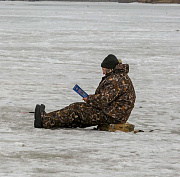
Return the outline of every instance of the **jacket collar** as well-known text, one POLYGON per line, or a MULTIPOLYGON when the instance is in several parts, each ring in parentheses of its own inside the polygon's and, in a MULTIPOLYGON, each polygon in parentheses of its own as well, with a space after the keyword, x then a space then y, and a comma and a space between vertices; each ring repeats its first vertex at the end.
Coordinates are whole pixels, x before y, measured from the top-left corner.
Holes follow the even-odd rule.
POLYGON ((114 70, 115 73, 128 73, 129 71, 129 65, 127 64, 120 64, 116 65, 116 66, 114 70))

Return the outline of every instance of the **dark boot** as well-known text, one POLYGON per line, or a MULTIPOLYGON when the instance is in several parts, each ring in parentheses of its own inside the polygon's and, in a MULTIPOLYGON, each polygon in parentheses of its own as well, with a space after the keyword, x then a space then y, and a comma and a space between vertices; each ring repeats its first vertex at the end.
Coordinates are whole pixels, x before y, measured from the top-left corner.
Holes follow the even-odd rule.
POLYGON ((40 105, 37 104, 35 109, 34 118, 34 127, 37 128, 43 128, 42 119, 44 115, 45 111, 45 105, 42 104, 40 105))

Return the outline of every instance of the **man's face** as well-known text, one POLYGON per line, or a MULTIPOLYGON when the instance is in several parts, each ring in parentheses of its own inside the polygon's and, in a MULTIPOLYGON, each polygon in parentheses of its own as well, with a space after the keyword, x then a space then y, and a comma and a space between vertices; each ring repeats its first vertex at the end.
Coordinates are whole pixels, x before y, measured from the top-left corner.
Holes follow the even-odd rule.
POLYGON ((103 73, 105 76, 106 72, 106 68, 102 68, 103 73))

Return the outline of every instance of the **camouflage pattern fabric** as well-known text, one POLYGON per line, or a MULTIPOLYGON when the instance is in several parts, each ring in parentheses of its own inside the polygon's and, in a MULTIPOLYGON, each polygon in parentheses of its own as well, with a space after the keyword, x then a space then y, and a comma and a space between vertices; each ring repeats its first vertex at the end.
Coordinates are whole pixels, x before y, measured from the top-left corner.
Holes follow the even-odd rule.
POLYGON ((50 113, 46 113, 43 119, 43 126, 44 128, 63 127, 86 127, 101 124, 109 123, 114 122, 114 123, 118 122, 115 120, 117 119, 111 120, 111 118, 104 114, 101 110, 94 108, 91 106, 83 102, 77 102, 79 103, 74 103, 60 110, 55 111, 50 113))
POLYGON ((128 119, 134 106, 136 96, 132 82, 127 74, 129 71, 129 64, 118 64, 115 69, 111 72, 107 73, 102 79, 98 87, 93 95, 89 95, 87 99, 87 103, 81 102, 72 104, 60 110, 55 111, 50 113, 46 113, 43 119, 43 128, 64 127, 86 127, 95 125, 110 124, 121 124, 125 123, 128 119))

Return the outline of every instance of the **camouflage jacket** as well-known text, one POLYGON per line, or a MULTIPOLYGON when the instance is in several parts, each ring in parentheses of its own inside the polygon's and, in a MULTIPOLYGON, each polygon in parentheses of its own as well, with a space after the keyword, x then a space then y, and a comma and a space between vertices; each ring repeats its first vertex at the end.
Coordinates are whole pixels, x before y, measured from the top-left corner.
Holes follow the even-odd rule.
POLYGON ((101 110, 107 115, 115 119, 121 123, 125 123, 129 117, 132 110, 133 109, 136 97, 134 88, 132 83, 128 75, 127 75, 129 71, 129 65, 127 64, 118 64, 114 70, 114 71, 105 75, 99 85, 95 92, 95 94, 91 95, 87 98, 87 104, 90 104, 91 106, 101 110))

